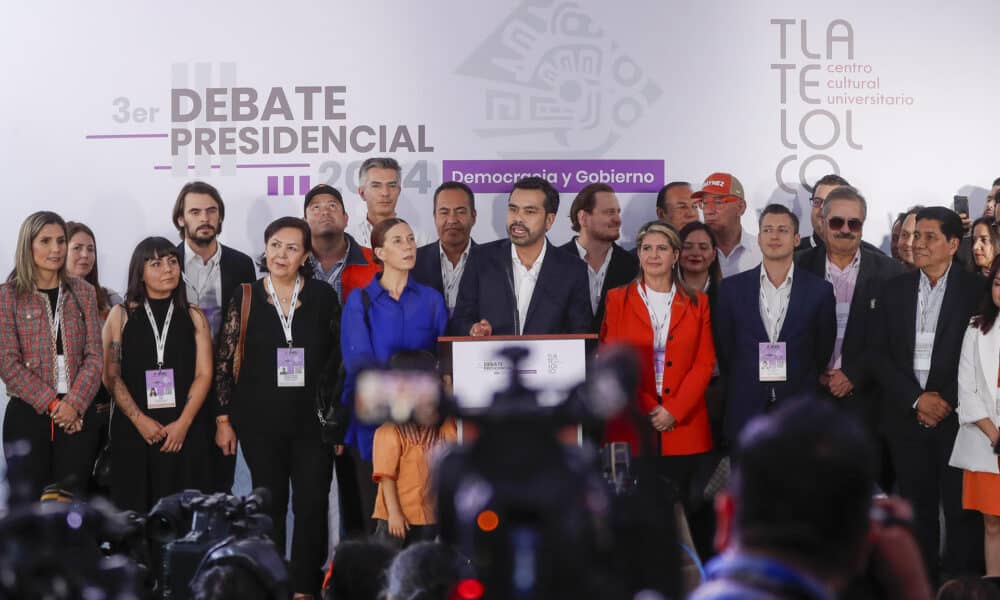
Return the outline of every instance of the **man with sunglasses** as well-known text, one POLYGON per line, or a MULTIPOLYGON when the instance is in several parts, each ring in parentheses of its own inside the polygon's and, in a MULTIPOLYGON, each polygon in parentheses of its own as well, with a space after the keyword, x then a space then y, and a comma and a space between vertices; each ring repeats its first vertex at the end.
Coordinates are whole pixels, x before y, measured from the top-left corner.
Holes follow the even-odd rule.
POLYGON ((705 179, 702 189, 691 196, 703 212, 705 224, 712 230, 717 239, 717 253, 723 277, 727 277, 753 269, 760 264, 762 257, 757 238, 742 227, 741 218, 747 208, 743 186, 736 177, 729 173, 717 172, 710 175, 705 179))
MULTIPOLYGON (((867 368, 866 349, 869 345, 868 337, 874 326, 872 321, 877 298, 886 280, 905 272, 902 266, 876 249, 862 244, 862 235, 867 212, 867 200, 854 188, 846 185, 824 190, 817 184, 817 194, 822 193, 824 198, 819 211, 821 243, 795 255, 796 266, 822 277, 833 285, 836 302, 837 335, 833 354, 820 380, 826 394, 860 421, 873 437, 878 430, 877 424, 878 386, 867 368)), ((886 483, 885 477, 880 477, 880 483, 886 483)))
POLYGON ((813 231, 809 237, 803 237, 795 250, 801 251, 820 246, 824 244, 823 230, 824 220, 821 213, 825 198, 836 187, 850 185, 847 180, 836 174, 828 174, 819 179, 811 190, 812 194, 810 200, 811 209, 810 218, 813 231))

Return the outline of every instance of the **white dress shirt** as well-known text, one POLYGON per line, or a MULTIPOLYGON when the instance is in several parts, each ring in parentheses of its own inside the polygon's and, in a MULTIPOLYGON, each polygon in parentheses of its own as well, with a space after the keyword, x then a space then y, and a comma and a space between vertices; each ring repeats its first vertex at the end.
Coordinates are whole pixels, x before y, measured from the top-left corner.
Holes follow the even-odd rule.
POLYGON ((470 239, 461 255, 457 264, 453 265, 447 256, 442 246, 439 241, 439 247, 442 281, 445 301, 450 315, 452 314, 456 303, 459 286, 467 261, 471 247, 471 239, 470 239))
MULTIPOLYGON (((947 286, 947 281, 951 266, 949 262, 948 270, 940 277, 935 285, 931 287, 929 278, 921 269, 919 277, 917 310, 915 328, 915 355, 919 350, 919 341, 921 334, 929 335, 927 338, 929 346, 927 352, 932 354, 936 331, 936 327, 947 286)), ((930 369, 917 369, 915 363, 914 373, 920 384, 921 388, 925 389, 930 369)))
POLYGON ((575 238, 574 242, 580 258, 587 265, 592 313, 597 314, 599 304, 610 261, 613 253, 613 247, 609 247, 603 263, 596 272, 586 258, 589 251, 579 243, 579 238, 575 238))
POLYGON ((222 319, 221 292, 221 265, 222 245, 217 242, 217 250, 206 263, 192 248, 189 241, 185 239, 186 249, 183 276, 189 303, 199 307, 203 312, 208 320, 213 339, 220 331, 222 319))
POLYGON ((760 264, 763 258, 762 254, 758 245, 757 237, 741 228, 741 237, 739 242, 727 257, 720 247, 716 251, 723 278, 750 270, 760 264))
POLYGON ((787 313, 793 280, 794 270, 794 263, 792 263, 785 279, 778 287, 774 286, 768 276, 765 266, 761 263, 760 276, 760 286, 759 313, 771 342, 776 342, 779 338, 782 326, 787 313))
POLYGON ((542 249, 529 270, 524 266, 517 254, 515 245, 511 243, 511 251, 515 297, 517 302, 518 320, 515 332, 519 336, 523 329, 534 290, 547 248, 547 241, 543 238, 542 249))

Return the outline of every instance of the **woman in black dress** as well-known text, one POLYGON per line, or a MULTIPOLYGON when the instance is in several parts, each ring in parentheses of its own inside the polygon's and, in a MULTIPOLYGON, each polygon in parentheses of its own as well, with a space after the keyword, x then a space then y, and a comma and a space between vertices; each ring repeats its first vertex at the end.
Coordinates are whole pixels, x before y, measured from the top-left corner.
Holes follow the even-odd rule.
POLYGON ((211 431, 209 412, 201 410, 212 379, 212 344, 207 321, 199 309, 188 305, 176 247, 163 237, 150 237, 139 243, 131 257, 126 303, 112 308, 104 327, 105 384, 111 391, 117 406, 111 424, 112 452, 111 496, 118 508, 147 512, 160 498, 188 488, 208 489, 207 461, 211 431))
POLYGON ((273 524, 273 540, 283 552, 286 539, 285 523, 291 482, 294 529, 292 533, 290 572, 296 597, 318 596, 327 549, 328 493, 332 475, 332 448, 323 443, 314 401, 319 388, 334 383, 341 356, 339 341, 340 308, 335 291, 326 283, 312 278, 311 233, 305 220, 283 216, 265 228, 265 253, 260 267, 266 277, 236 290, 226 313, 216 358, 216 443, 226 455, 235 453, 237 435, 255 487, 267 487, 273 496, 269 511, 273 524), (241 329, 241 307, 247 286, 251 297, 238 376, 235 372, 241 329))

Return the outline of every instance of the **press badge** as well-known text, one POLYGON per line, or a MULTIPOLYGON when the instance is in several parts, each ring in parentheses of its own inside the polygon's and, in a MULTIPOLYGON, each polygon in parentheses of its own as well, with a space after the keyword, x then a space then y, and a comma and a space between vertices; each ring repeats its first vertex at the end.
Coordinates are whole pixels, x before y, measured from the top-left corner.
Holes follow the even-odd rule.
POLYGON ((759 381, 764 382, 779 382, 786 381, 787 377, 786 372, 786 342, 765 343, 759 343, 759 381))
POLYGON ((174 372, 173 368, 150 370, 145 371, 145 375, 147 402, 147 408, 152 409, 174 408, 176 406, 175 395, 174 372))
POLYGON ((913 367, 915 371, 929 371, 931 366, 931 358, 935 336, 934 332, 917 332, 915 340, 915 345, 913 363, 913 367))
POLYGON ((56 361, 56 369, 57 373, 56 390, 56 394, 67 394, 69 390, 67 366, 66 362, 65 355, 59 354, 56 361))
POLYGON ((305 387, 305 380, 304 348, 277 348, 277 383, 278 387, 305 387))

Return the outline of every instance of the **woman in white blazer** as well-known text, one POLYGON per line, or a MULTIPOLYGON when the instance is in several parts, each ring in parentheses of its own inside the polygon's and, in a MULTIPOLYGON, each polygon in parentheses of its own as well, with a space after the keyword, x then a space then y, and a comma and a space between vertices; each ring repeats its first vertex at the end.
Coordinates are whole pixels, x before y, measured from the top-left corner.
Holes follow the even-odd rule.
POLYGON ((997 425, 1000 421, 998 406, 1000 402, 1000 323, 996 323, 1000 312, 1000 257, 993 262, 988 278, 991 284, 979 313, 971 322, 964 337, 959 366, 958 387, 958 415, 960 426, 950 460, 950 466, 964 469, 963 482, 963 509, 983 512, 985 529, 984 550, 987 576, 1000 576, 1000 470, 997 457, 993 449, 1000 436, 997 425))

